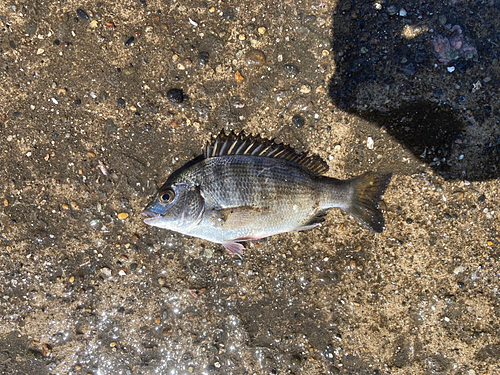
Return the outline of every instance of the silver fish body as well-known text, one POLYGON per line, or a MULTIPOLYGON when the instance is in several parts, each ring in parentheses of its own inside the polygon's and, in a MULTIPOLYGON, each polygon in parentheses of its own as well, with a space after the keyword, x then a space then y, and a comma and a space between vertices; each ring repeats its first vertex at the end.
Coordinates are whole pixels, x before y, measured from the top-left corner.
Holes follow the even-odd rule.
POLYGON ((256 137, 247 137, 242 133, 238 136, 232 133, 228 137, 223 132, 212 145, 207 145, 204 154, 172 174, 149 205, 145 208, 144 214, 150 217, 144 220, 148 224, 222 244, 233 253, 242 254, 243 245, 239 242, 258 239, 280 233, 309 229, 323 221, 327 210, 333 207, 342 207, 371 229, 378 232, 383 231, 383 215, 376 205, 388 184, 390 177, 371 174, 365 175, 353 180, 343 181, 327 177, 318 173, 327 169, 326 163, 317 157, 298 153, 289 147, 256 137))

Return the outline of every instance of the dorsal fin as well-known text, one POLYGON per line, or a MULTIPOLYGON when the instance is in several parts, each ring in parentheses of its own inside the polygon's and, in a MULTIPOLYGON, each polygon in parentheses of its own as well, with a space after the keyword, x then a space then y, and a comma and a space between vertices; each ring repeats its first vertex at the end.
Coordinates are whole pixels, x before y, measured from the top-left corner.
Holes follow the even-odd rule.
POLYGON ((212 143, 207 142, 204 151, 204 157, 207 158, 230 155, 243 155, 275 158, 287 160, 296 163, 317 174, 323 174, 328 171, 328 166, 324 160, 317 155, 308 155, 307 152, 298 152, 291 147, 283 144, 276 143, 272 140, 263 138, 259 135, 255 136, 247 136, 242 130, 237 136, 233 131, 227 136, 223 129, 212 143))

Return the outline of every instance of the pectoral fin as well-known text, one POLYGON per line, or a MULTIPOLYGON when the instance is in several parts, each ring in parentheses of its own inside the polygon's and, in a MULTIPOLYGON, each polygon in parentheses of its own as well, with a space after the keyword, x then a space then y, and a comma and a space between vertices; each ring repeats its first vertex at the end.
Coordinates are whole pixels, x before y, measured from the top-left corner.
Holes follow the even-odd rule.
POLYGON ((235 242, 222 242, 223 245, 230 253, 238 255, 241 259, 243 255, 243 250, 245 249, 243 245, 239 243, 235 242))

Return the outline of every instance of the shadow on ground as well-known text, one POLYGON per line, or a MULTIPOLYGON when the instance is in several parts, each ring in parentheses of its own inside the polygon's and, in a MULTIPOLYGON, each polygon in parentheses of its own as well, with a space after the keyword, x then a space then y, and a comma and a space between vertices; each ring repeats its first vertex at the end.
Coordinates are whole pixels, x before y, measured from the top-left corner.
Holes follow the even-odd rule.
POLYGON ((333 15, 333 49, 335 56, 336 72, 330 83, 329 93, 334 103, 340 108, 370 121, 376 126, 381 127, 409 149, 417 158, 426 163, 446 179, 486 180, 499 177, 500 135, 495 118, 498 112, 495 88, 498 82, 497 34, 492 25, 500 15, 499 8, 477 2, 455 7, 454 2, 438 5, 418 1, 411 3, 396 1, 382 12, 373 1, 340 1, 333 15), (473 22, 479 13, 483 22, 473 22), (409 14, 425 15, 410 19, 409 14))

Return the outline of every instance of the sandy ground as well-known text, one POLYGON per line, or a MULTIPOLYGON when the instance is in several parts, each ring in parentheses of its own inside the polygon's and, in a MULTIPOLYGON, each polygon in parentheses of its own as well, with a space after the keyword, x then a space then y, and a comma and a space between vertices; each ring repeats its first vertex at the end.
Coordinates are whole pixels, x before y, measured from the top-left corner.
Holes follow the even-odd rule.
POLYGON ((0 370, 2 374, 432 374, 494 375, 500 373, 500 226, 498 222, 500 133, 498 128, 500 67, 498 62, 500 5, 499 0, 479 1, 307 1, 289 2, 158 1, 88 2, 4 1, 0 8, 0 179, 0 370), (338 209, 331 212, 321 227, 305 232, 278 235, 248 246, 242 261, 215 244, 144 225, 141 210, 170 173, 201 152, 202 145, 223 128, 271 137, 322 156, 330 166, 329 176, 347 178, 377 169, 396 173, 384 197, 387 223, 385 232, 374 235, 338 209))

